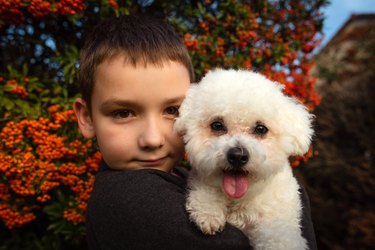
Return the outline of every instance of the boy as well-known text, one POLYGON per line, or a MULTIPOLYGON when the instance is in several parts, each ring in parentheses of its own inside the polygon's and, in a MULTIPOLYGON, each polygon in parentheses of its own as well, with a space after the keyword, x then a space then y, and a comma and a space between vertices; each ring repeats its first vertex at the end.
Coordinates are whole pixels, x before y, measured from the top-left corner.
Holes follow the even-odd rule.
MULTIPOLYGON (((95 185, 88 204, 87 221, 88 244, 90 249, 251 249, 247 238, 237 229, 228 224, 222 233, 213 236, 205 236, 191 223, 185 210, 185 172, 175 168, 181 159, 184 149, 182 138, 173 129, 174 120, 178 115, 178 109, 183 100, 190 83, 194 81, 194 76, 190 58, 180 38, 169 25, 159 20, 148 17, 124 16, 104 21, 90 33, 82 50, 79 77, 83 97, 75 100, 74 107, 81 132, 87 138, 95 137, 103 156, 101 171, 97 174, 95 185)), ((312 229, 311 221, 306 216, 308 224, 307 229, 312 229)), ((314 243, 314 238, 312 233, 308 240, 314 243)))

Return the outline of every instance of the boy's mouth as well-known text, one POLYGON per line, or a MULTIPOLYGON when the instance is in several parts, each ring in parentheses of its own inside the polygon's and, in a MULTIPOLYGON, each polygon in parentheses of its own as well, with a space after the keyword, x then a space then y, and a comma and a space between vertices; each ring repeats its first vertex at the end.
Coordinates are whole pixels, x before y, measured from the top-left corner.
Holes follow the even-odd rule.
POLYGON ((167 156, 158 158, 140 159, 136 160, 142 165, 150 166, 157 165, 161 165, 167 160, 167 156))

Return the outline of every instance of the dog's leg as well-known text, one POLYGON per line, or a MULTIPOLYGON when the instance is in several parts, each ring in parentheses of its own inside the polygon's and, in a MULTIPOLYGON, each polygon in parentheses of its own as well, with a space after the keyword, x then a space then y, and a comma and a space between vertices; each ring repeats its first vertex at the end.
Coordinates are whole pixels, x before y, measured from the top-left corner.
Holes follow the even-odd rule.
POLYGON ((198 183, 194 183, 194 184, 188 195, 187 199, 186 208, 190 216, 191 221, 193 221, 200 229, 203 233, 213 235, 218 232, 222 231, 225 225, 226 221, 226 213, 227 209, 226 207, 225 200, 220 198, 222 197, 216 188, 210 187, 206 185, 199 185, 198 183))
POLYGON ((251 243, 256 250, 278 250, 282 249, 295 250, 304 250, 308 249, 306 240, 303 237, 300 223, 302 208, 301 202, 298 191, 299 187, 295 178, 293 178, 290 168, 285 168, 287 169, 263 184, 267 185, 262 190, 257 192, 256 198, 248 202, 245 220, 247 220, 246 225, 242 230, 249 238, 251 243))
POLYGON ((248 226, 253 223, 251 222, 251 217, 247 212, 246 208, 243 204, 237 203, 233 203, 228 206, 227 218, 226 219, 228 223, 242 230, 247 226, 248 226))
POLYGON ((275 182, 278 186, 282 186, 284 188, 280 188, 275 191, 275 188, 269 188, 262 193, 262 199, 258 199, 259 203, 258 204, 254 204, 256 208, 262 207, 264 211, 259 211, 258 216, 252 217, 254 218, 253 223, 249 223, 250 227, 246 227, 244 231, 249 237, 251 242, 256 250, 277 250, 281 249, 296 250, 308 250, 307 241, 303 237, 300 222, 302 208, 298 193, 298 186, 296 181, 292 178, 287 183, 275 182))
POLYGON ((254 249, 259 250, 278 250, 282 249, 295 250, 306 250, 308 249, 306 240, 302 236, 301 230, 298 225, 296 226, 290 225, 290 221, 274 220, 263 220, 249 230, 244 230, 245 234, 247 234, 254 249))

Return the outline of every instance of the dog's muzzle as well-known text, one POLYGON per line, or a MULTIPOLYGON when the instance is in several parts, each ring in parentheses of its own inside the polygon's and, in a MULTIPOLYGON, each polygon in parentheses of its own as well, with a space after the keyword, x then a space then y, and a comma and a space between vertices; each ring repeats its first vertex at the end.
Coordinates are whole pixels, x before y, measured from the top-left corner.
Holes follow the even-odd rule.
POLYGON ((228 163, 235 168, 237 168, 241 167, 247 163, 250 157, 250 155, 247 149, 243 147, 234 147, 229 149, 226 155, 228 163))

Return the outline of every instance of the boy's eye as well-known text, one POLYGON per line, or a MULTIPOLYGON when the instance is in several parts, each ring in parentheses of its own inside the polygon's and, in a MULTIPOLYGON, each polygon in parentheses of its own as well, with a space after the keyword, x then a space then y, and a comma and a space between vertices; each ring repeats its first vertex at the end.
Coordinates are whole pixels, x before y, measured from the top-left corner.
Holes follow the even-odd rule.
POLYGON ((112 112, 112 117, 118 119, 122 119, 127 118, 131 116, 132 116, 132 112, 129 110, 123 109, 125 110, 117 110, 112 112))
POLYGON ((176 117, 179 115, 179 108, 174 106, 170 106, 172 107, 167 107, 165 111, 168 115, 172 115, 176 117))

